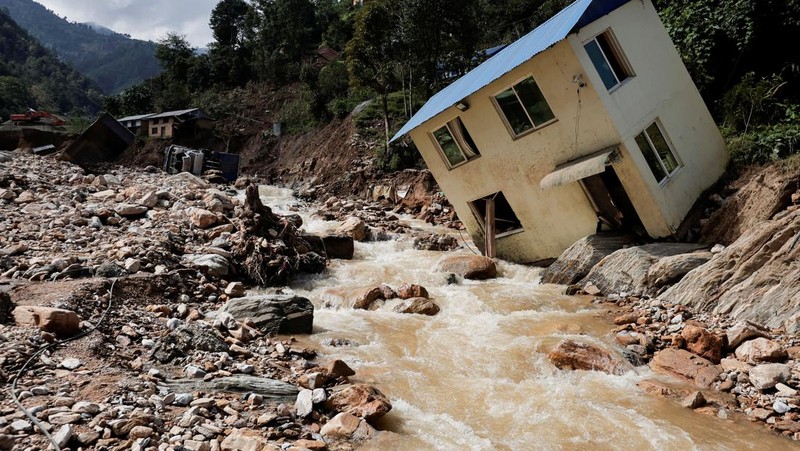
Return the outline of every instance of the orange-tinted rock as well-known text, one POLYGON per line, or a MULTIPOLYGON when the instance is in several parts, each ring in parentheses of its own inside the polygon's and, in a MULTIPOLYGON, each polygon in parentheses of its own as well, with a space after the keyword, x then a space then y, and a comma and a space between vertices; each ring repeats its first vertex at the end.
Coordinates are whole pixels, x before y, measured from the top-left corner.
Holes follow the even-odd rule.
POLYGON ((624 360, 614 356, 607 351, 597 346, 590 344, 566 339, 559 343, 552 352, 548 354, 548 358, 557 368, 567 370, 577 370, 600 371, 611 374, 621 375, 633 368, 631 364, 624 360))
POLYGON ((405 299, 416 298, 420 297, 425 298, 429 298, 428 291, 423 287, 419 285, 411 284, 404 284, 399 287, 397 291, 398 298, 405 299))
POLYGON ((356 309, 362 309, 366 310, 376 300, 381 299, 385 299, 384 293, 381 287, 376 287, 371 289, 357 298, 354 303, 353 308, 356 309))
POLYGON ((358 384, 349 387, 341 391, 331 394, 326 404, 328 408, 340 412, 345 412, 368 421, 373 421, 382 417, 393 408, 387 397, 375 387, 362 384, 358 384))
POLYGON ((445 272, 457 274, 467 279, 482 280, 495 278, 497 275, 496 263, 492 259, 481 256, 463 255, 465 256, 453 256, 445 258, 439 264, 439 270, 445 272))
POLYGON ((708 387, 717 380, 722 371, 720 367, 701 357, 686 350, 673 348, 667 348, 656 353, 650 363, 650 367, 656 372, 663 374, 678 376, 693 382, 702 387, 708 387))
POLYGON ((418 314, 430 316, 436 315, 440 310, 439 306, 424 297, 417 297, 408 299, 407 299, 393 309, 395 312, 407 314, 418 314))
POLYGON ((19 306, 13 312, 15 320, 18 325, 25 325, 38 327, 45 331, 50 332, 62 337, 68 337, 77 334, 80 330, 80 317, 74 312, 70 310, 36 306, 19 306))
POLYGON ((347 377, 355 375, 355 371, 351 368, 344 362, 340 360, 333 360, 327 364, 325 368, 328 374, 333 375, 337 377, 347 377))
POLYGON ((686 346, 689 351, 702 357, 716 364, 720 363, 723 351, 725 347, 725 338, 714 334, 701 327, 693 325, 687 324, 680 335, 686 340, 686 346))

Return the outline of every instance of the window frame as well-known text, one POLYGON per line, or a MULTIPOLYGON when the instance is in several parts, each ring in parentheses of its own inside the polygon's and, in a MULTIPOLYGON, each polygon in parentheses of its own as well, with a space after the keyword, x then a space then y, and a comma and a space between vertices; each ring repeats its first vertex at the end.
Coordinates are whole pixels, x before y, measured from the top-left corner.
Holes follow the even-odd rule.
POLYGON ((452 170, 462 166, 481 157, 482 155, 479 149, 475 148, 476 155, 471 158, 468 158, 458 140, 452 130, 450 124, 455 121, 460 121, 463 128, 473 142, 474 144, 474 139, 469 133, 460 116, 455 116, 436 127, 428 133, 442 159, 449 170, 452 170), (434 134, 441 129, 445 128, 464 159, 464 160, 454 165, 450 162, 439 141, 434 134))
MULTIPOLYGON (((486 198, 502 194, 504 199, 509 208, 516 218, 520 225, 520 227, 506 232, 496 234, 494 238, 498 239, 524 232, 525 228, 516 212, 501 189, 495 192, 484 196, 479 197, 467 202, 467 203, 483 233, 486 234, 485 216, 485 212, 479 212, 475 204, 478 201, 485 200, 486 198)), ((495 214, 495 222, 497 221, 497 217, 495 214)))
POLYGON ((676 150, 668 135, 666 134, 663 126, 660 120, 657 119, 643 128, 639 133, 634 136, 634 141, 639 148, 646 165, 655 179, 656 177, 649 165, 644 154, 645 150, 641 148, 636 140, 637 137, 644 136, 650 148, 649 151, 655 154, 656 159, 661 166, 662 171, 666 174, 664 178, 660 180, 656 180, 660 187, 664 187, 681 171, 684 166, 683 162, 676 150), (657 127, 659 132, 664 140, 670 153, 677 164, 676 168, 671 172, 668 171, 654 144, 652 139, 647 131, 647 129, 654 125, 657 127))
POLYGON ((504 88, 491 95, 491 99, 498 113, 514 141, 542 129, 558 121, 558 118, 549 103, 535 77, 530 73, 504 88), (515 87, 530 78, 533 80, 542 95, 547 106, 554 117, 550 120, 538 125, 533 121, 527 108, 520 97, 515 87), (496 97, 510 89, 513 92, 516 98, 530 123, 533 127, 518 134, 514 130, 496 97))
POLYGON ((612 29, 608 28, 596 34, 582 43, 583 49, 596 72, 600 78, 602 85, 606 88, 607 92, 612 93, 618 90, 622 86, 637 76, 631 65, 612 29), (613 87, 606 87, 602 75, 595 64, 586 48, 590 42, 595 42, 605 61, 617 81, 613 87), (615 72, 613 66, 610 62, 609 57, 603 49, 598 39, 601 35, 605 35, 614 58, 620 67, 627 73, 627 77, 623 79, 615 72))

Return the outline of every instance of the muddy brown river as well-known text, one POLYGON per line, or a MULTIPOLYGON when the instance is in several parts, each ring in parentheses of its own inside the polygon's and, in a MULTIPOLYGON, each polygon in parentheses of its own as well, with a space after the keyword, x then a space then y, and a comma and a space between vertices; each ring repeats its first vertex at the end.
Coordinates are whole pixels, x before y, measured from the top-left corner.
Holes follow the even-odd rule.
MULTIPOLYGON (((500 262, 498 280, 447 285, 446 275, 433 271, 442 253, 414 250, 410 239, 401 237, 394 241, 357 243, 354 261, 334 260, 324 274, 298 281, 290 288, 312 300, 316 306, 314 334, 300 340, 319 350, 322 357, 346 360, 358 373, 351 380, 375 385, 390 398, 394 409, 380 421, 379 428, 393 432, 366 444, 362 450, 558 450, 562 449, 621 450, 681 450, 800 449, 794 443, 732 414, 726 419, 694 413, 672 401, 651 397, 636 387, 640 380, 657 377, 645 367, 622 376, 583 371, 566 372, 555 369, 545 356, 560 339, 578 336, 613 348, 612 324, 602 316, 602 307, 593 305, 590 298, 562 296, 563 287, 538 284, 538 269, 500 262), (423 284, 442 311, 434 317, 350 309, 354 296, 383 282, 395 288, 404 283, 423 284), (349 347, 325 346, 326 340, 344 337, 357 345, 349 347)), ((294 202, 288 189, 262 188, 263 201, 280 212, 294 202)), ((303 214, 307 230, 317 232, 336 227, 303 214)), ((408 219, 411 226, 431 230, 428 225, 408 219)))

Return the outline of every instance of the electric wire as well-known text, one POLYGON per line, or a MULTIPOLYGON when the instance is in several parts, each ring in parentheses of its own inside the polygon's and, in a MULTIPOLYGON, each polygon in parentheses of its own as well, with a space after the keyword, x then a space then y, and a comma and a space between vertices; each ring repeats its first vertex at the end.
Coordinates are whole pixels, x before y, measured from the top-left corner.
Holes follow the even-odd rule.
POLYGON ((75 336, 49 344, 41 348, 28 359, 18 372, 12 382, 10 391, 12 399, 16 405, 34 425, 38 428, 51 444, 55 451, 61 451, 61 449, 52 436, 43 426, 34 415, 23 406, 17 395, 17 384, 23 375, 27 372, 28 368, 35 359, 45 352, 56 347, 82 338, 94 332, 105 320, 112 307, 113 295, 113 290, 116 283, 117 279, 113 279, 109 292, 109 298, 107 307, 98 322, 89 329, 75 336))

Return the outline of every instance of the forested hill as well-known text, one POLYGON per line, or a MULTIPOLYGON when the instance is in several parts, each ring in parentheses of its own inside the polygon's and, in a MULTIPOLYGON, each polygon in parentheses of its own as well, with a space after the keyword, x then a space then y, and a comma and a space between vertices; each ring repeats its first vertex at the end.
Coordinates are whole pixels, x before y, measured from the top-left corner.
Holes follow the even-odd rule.
POLYGON ((102 92, 96 84, 68 65, 62 62, 52 53, 13 21, 7 13, 0 8, 0 117, 7 119, 10 114, 16 112, 24 112, 28 107, 66 114, 94 114, 100 109, 102 92))
POLYGON ((128 36, 116 33, 98 32, 96 27, 90 25, 70 22, 32 0, 0 0, 0 8, 6 8, 15 21, 59 56, 85 75, 96 82, 106 94, 115 94, 128 87, 159 74, 161 69, 155 57, 155 43, 132 39, 128 36))

